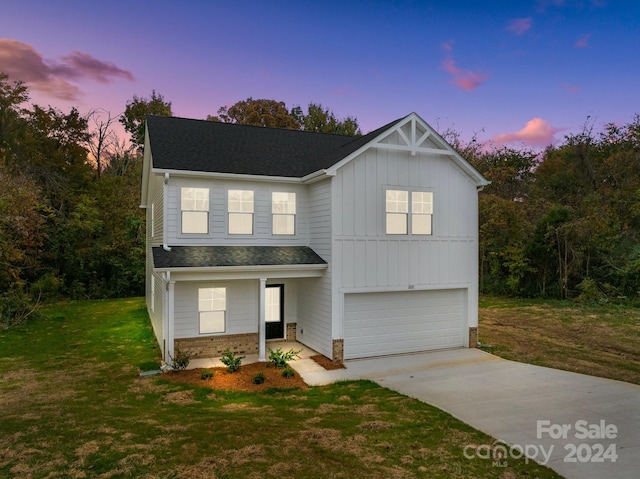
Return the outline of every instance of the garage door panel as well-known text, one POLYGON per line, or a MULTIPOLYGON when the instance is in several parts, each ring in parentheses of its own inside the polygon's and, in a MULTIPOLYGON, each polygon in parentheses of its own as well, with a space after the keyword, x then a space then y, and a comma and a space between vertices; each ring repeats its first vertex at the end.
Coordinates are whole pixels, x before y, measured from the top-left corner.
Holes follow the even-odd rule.
POLYGON ((412 352, 463 346, 464 336, 466 297, 465 290, 451 290, 357 293, 345 295, 344 310, 345 341, 344 352, 346 359, 412 352))

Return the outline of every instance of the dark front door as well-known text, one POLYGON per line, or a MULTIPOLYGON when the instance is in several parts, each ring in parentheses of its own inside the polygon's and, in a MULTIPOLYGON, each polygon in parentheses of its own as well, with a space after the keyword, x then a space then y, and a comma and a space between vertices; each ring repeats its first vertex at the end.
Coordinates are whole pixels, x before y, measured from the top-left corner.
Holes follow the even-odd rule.
POLYGON ((284 285, 267 285, 265 292, 265 303, 266 339, 284 339, 284 285))

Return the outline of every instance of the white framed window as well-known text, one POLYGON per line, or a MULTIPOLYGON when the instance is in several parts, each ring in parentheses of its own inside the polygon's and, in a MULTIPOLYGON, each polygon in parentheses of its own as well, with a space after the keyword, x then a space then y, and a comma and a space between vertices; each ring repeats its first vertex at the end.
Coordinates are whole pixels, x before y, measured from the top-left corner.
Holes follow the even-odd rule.
POLYGON ((209 188, 181 187, 181 232, 184 234, 208 234, 209 218, 209 188))
POLYGON ((433 197, 433 192, 411 192, 411 233, 414 235, 432 235, 433 197))
POLYGON ((240 234, 249 235, 253 234, 254 193, 252 190, 228 190, 228 232, 230 235, 235 234, 240 234))
POLYGON ((385 201, 385 211, 386 221, 385 228, 386 234, 395 235, 408 235, 410 230, 411 235, 432 235, 433 201, 433 192, 397 190, 386 190, 385 201))
POLYGON ((221 333, 225 332, 226 304, 226 288, 215 287, 217 288, 198 288, 199 334, 221 333))
POLYGON ((272 192, 272 234, 277 235, 295 235, 296 204, 296 193, 292 192, 272 192))
POLYGON ((401 190, 386 190, 386 234, 393 234, 406 235, 408 232, 408 192, 401 190))

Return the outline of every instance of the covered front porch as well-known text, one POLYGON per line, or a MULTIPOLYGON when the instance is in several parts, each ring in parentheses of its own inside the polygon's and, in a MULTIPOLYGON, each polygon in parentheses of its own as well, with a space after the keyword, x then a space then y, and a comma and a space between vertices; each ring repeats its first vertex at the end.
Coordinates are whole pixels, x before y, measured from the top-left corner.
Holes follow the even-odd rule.
POLYGON ((321 280, 327 268, 327 263, 308 247, 176 247, 168 251, 161 248, 154 248, 155 271, 164 274, 166 286, 163 332, 163 356, 168 364, 180 349, 193 357, 192 362, 197 365, 202 360, 218 357, 227 349, 239 355, 255 355, 257 361, 266 361, 268 357, 267 341, 272 340, 291 342, 296 341, 298 317, 307 317, 298 306, 314 285, 310 280, 321 280))

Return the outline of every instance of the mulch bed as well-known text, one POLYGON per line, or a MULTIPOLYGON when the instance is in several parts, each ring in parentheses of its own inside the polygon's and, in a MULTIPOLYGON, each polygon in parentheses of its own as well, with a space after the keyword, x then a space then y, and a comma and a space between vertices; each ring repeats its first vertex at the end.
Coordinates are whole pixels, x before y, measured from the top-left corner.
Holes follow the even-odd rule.
POLYGON ((163 374, 163 378, 176 383, 185 384, 221 390, 260 391, 272 388, 289 389, 293 388, 308 389, 307 385, 296 371, 294 378, 283 378, 281 369, 275 368, 271 363, 259 362, 244 365, 237 372, 229 373, 226 367, 220 368, 201 368, 179 371, 173 371, 163 374), (265 381, 261 384, 253 384, 253 377, 260 372, 264 373, 265 381), (204 370, 213 371, 213 377, 208 379, 201 379, 201 375, 204 370))
POLYGON ((322 355, 315 355, 310 358, 327 370, 345 369, 344 364, 334 362, 328 358, 322 355))

